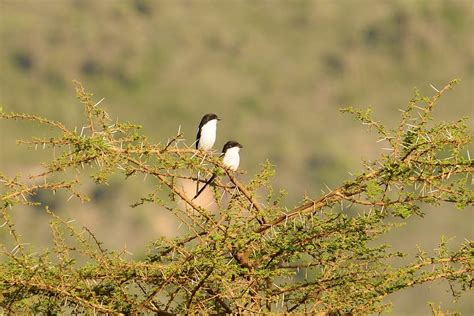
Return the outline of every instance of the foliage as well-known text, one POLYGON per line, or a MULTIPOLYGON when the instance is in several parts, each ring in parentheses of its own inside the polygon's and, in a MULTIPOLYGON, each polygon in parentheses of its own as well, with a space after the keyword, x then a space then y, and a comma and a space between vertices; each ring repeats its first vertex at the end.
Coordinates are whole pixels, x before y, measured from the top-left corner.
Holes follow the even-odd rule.
POLYGON ((5 221, 1 228, 10 233, 16 247, 9 249, 3 244, 1 250, 6 258, 0 266, 0 305, 6 312, 145 313, 171 314, 180 313, 254 313, 277 312, 369 313, 385 310, 382 298, 405 288, 436 280, 448 280, 454 297, 472 288, 473 241, 467 241, 458 249, 449 249, 444 238, 432 255, 420 249, 417 257, 407 264, 398 261, 404 254, 373 242, 411 216, 421 216, 430 204, 453 203, 461 209, 474 204, 472 185, 473 161, 465 150, 472 140, 463 120, 455 122, 437 122, 432 120, 431 111, 438 101, 457 81, 453 81, 430 98, 415 94, 403 111, 397 128, 391 129, 372 118, 371 112, 350 108, 343 109, 378 133, 380 141, 386 143, 388 152, 372 162, 365 163, 363 172, 319 197, 306 198, 296 207, 289 209, 283 205, 284 192, 276 194, 269 183, 275 171, 268 161, 248 184, 238 181, 236 175, 225 169, 216 155, 207 155, 186 145, 180 132, 163 144, 151 144, 136 125, 112 121, 99 103, 77 83, 77 96, 85 108, 86 120, 82 130, 71 130, 62 123, 33 115, 1 112, 2 119, 32 121, 51 126, 58 134, 51 138, 34 138, 20 143, 51 148, 55 154, 42 173, 27 181, 0 174, 3 190, 0 207, 5 221), (88 199, 76 189, 80 181, 77 174, 91 171, 94 182, 104 183, 116 172, 128 177, 146 174, 159 180, 156 189, 134 204, 153 203, 172 213, 188 227, 188 234, 178 238, 162 238, 153 242, 147 257, 140 260, 130 260, 125 252, 107 251, 87 228, 80 228, 50 212, 54 246, 42 253, 33 253, 21 238, 10 216, 16 206, 32 203, 30 198, 39 190, 64 190, 84 201, 88 199), (179 180, 196 180, 197 171, 211 173, 216 167, 224 168, 224 176, 214 186, 218 211, 214 213, 196 203, 180 187, 179 180), (348 216, 350 208, 358 208, 358 215, 348 216), (58 180, 60 175, 71 180, 58 180), (230 186, 223 179, 229 177, 230 186))

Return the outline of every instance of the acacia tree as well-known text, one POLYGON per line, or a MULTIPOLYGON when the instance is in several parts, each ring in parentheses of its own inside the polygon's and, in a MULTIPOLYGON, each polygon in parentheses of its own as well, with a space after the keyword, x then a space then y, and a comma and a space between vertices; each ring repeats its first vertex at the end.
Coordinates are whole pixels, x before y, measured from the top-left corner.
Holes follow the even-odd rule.
POLYGON ((180 132, 164 144, 151 144, 135 125, 112 121, 104 109, 76 82, 77 97, 85 108, 85 125, 80 131, 72 130, 63 123, 33 115, 1 112, 2 119, 34 121, 52 127, 56 134, 50 138, 34 138, 20 143, 51 148, 56 154, 37 177, 43 181, 24 182, 1 174, 1 212, 5 222, 0 229, 8 231, 16 247, 10 249, 4 244, 0 249, 4 257, 0 265, 0 305, 5 312, 86 313, 156 313, 162 315, 180 313, 255 313, 282 312, 331 313, 367 313, 384 311, 387 307, 382 301, 387 295, 415 285, 441 279, 448 280, 454 297, 472 288, 473 242, 468 240, 458 249, 449 249, 444 240, 431 256, 421 250, 410 264, 402 264, 396 259, 405 255, 373 242, 396 226, 395 217, 407 221, 443 202, 456 204, 458 208, 472 207, 474 200, 472 185, 473 161, 466 150, 472 139, 463 119, 455 122, 435 122, 431 114, 436 102, 457 83, 452 81, 430 98, 415 94, 403 111, 397 128, 390 129, 372 118, 371 112, 347 108, 342 111, 351 113, 364 124, 375 130, 380 140, 387 143, 389 151, 374 161, 363 163, 364 171, 318 197, 306 197, 295 208, 283 205, 283 194, 274 192, 270 184, 274 169, 268 162, 248 183, 239 182, 233 173, 225 169, 218 158, 187 147, 180 132), (124 253, 105 249, 89 230, 62 219, 49 210, 54 247, 42 253, 33 253, 24 243, 10 214, 19 206, 33 204, 31 198, 39 190, 66 190, 81 201, 88 198, 78 192, 76 174, 83 169, 91 169, 94 182, 103 183, 114 173, 122 173, 126 178, 139 174, 155 177, 160 184, 136 204, 153 203, 172 213, 189 228, 187 234, 178 238, 163 238, 153 241, 147 258, 132 260, 124 253), (180 179, 196 180, 195 174, 215 171, 230 178, 231 184, 217 180, 213 186, 218 212, 211 212, 195 203, 178 185, 180 179), (355 206, 359 211, 358 216, 348 216, 346 210, 355 206))

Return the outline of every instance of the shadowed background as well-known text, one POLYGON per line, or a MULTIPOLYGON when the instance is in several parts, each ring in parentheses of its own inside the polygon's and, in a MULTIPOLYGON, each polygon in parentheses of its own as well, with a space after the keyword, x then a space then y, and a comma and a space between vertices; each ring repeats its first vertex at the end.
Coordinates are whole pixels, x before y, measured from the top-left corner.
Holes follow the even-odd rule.
MULTIPOLYGON (((203 113, 214 112, 223 118, 218 128, 217 150, 229 139, 235 139, 244 145, 241 155, 241 168, 249 173, 241 177, 244 181, 259 169, 259 164, 268 159, 276 166, 275 188, 288 191, 287 206, 292 207, 306 194, 315 197, 327 186, 334 187, 361 169, 361 159, 376 159, 383 146, 357 122, 337 110, 348 105, 363 107, 372 106, 376 116, 391 127, 397 123, 400 111, 411 97, 414 86, 429 96, 435 92, 428 84, 440 88, 452 78, 460 78, 463 82, 440 103, 434 114, 439 120, 454 120, 464 116, 471 116, 468 124, 473 131, 474 42, 474 10, 472 1, 261 1, 257 2, 229 1, 24 1, 0 0, 0 105, 6 111, 27 112, 63 121, 69 126, 81 128, 83 109, 75 98, 71 80, 77 79, 99 99, 113 117, 143 125, 143 131, 152 141, 165 143, 180 127, 189 144, 193 143, 197 125, 203 113)), ((127 207, 154 187, 153 180, 113 178, 107 186, 82 185, 82 190, 91 196, 92 202, 85 205, 40 193, 36 199, 47 204, 61 216, 71 217, 92 230, 109 248, 120 249, 125 246, 138 257, 145 252, 147 243, 160 235, 175 236, 179 228, 172 216, 152 205, 132 209, 127 207)), ((425 209, 426 219, 411 218, 406 226, 390 234, 385 241, 411 254, 415 252, 417 243, 425 249, 433 249, 442 234, 452 239, 452 245, 460 244, 464 238, 473 239, 472 208, 459 212, 443 205, 435 209, 425 209)), ((40 168, 38 158, 47 159, 52 153, 40 150, 36 152, 15 145, 15 139, 48 134, 36 125, 1 121, 0 126, 0 170, 8 175, 36 173, 40 168)), ((428 314, 428 300, 468 314, 474 310, 473 295, 467 294, 454 305, 444 282, 400 292, 389 299, 395 303, 394 314, 428 314)), ((43 207, 15 211, 14 215, 25 238, 43 247, 48 246, 51 237, 43 207)))

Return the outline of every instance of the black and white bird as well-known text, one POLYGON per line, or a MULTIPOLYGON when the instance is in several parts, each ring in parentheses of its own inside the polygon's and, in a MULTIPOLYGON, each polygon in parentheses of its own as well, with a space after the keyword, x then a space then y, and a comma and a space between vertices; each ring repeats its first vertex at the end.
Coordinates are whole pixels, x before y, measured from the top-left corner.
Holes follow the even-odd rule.
POLYGON ((210 150, 213 146, 215 142, 216 138, 217 123, 220 119, 217 115, 212 113, 208 113, 202 117, 201 121, 198 128, 196 139, 196 149, 201 149, 205 151, 210 150))
MULTIPOLYGON (((227 141, 224 146, 222 152, 220 156, 223 156, 223 160, 222 160, 224 167, 232 171, 237 171, 240 161, 240 154, 239 156, 240 149, 244 147, 239 143, 235 141, 227 141)), ((210 179, 206 182, 204 186, 197 192, 193 199, 196 199, 211 182, 216 178, 217 174, 218 173, 214 172, 210 179)))
MULTIPOLYGON (((203 150, 206 152, 212 149, 216 139, 217 121, 220 120, 217 115, 212 113, 208 113, 203 116, 198 127, 196 139, 195 143, 196 149, 203 150)), ((199 171, 197 175, 196 190, 196 195, 199 191, 200 173, 199 171)))

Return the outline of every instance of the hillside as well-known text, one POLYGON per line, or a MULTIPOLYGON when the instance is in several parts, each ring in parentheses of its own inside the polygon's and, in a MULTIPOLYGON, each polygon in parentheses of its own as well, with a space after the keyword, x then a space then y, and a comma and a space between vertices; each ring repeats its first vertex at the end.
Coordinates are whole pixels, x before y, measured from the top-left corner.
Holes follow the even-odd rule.
MULTIPOLYGON (((439 88, 455 77, 463 81, 440 105, 434 115, 446 121, 470 115, 469 126, 474 131, 473 89, 474 85, 474 9, 471 1, 296 1, 224 2, 172 1, 32 1, 0 0, 0 105, 7 111, 27 112, 61 120, 80 129, 82 109, 75 98, 72 79, 80 80, 114 116, 141 125, 153 141, 164 143, 180 128, 190 145, 194 140, 196 127, 203 113, 214 112, 222 117, 216 147, 220 149, 227 139, 235 139, 243 144, 241 168, 251 175, 268 159, 276 166, 275 186, 288 190, 287 204, 292 205, 306 192, 316 193, 328 186, 333 187, 349 177, 348 172, 359 170, 361 159, 375 159, 383 146, 360 125, 337 110, 345 106, 372 107, 376 116, 386 122, 395 122, 401 108, 412 96, 412 89, 416 86, 425 94, 432 94, 431 84, 439 88)), ((120 248, 125 244, 138 256, 145 250, 143 244, 161 234, 172 235, 177 232, 173 220, 149 206, 132 210, 127 207, 141 192, 149 190, 152 184, 135 178, 136 186, 123 186, 122 179, 116 179, 102 188, 85 187, 84 191, 92 195, 95 203, 86 205, 56 204, 56 211, 76 217, 105 240, 107 246, 120 248)), ((463 212, 443 212, 443 219, 427 210, 427 219, 417 226, 417 220, 395 233, 389 242, 411 253, 415 250, 414 239, 427 248, 436 245, 440 235, 456 237, 452 242, 456 244, 473 237, 472 208, 463 212)), ((13 174, 38 170, 37 157, 25 148, 15 146, 15 139, 49 131, 36 129, 34 125, 5 123, 0 122, 0 169, 13 174)), ((473 299, 466 296, 457 305, 450 305, 450 297, 434 286, 417 288, 393 298, 396 305, 393 314, 428 313, 426 301, 434 301, 467 314, 474 309, 473 299)), ((16 215, 29 230, 25 235, 48 242, 49 233, 40 207, 16 215)), ((38 199, 53 199, 49 195, 38 199)))

